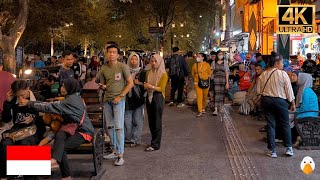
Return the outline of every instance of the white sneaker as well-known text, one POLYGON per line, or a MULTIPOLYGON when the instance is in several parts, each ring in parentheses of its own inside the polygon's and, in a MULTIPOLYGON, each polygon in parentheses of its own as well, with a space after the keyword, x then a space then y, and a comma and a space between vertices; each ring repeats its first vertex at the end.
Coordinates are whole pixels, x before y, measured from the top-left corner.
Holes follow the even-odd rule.
POLYGON ((212 114, 213 116, 217 116, 218 114, 217 110, 216 112, 215 110, 212 114))
POLYGON ((286 154, 286 156, 293 156, 294 155, 292 147, 287 147, 286 154))
POLYGON ((180 103, 176 106, 179 108, 181 108, 185 106, 185 104, 181 103, 180 103))
POLYGON ((171 106, 175 105, 174 104, 172 101, 167 105, 171 106))
POLYGON ((103 155, 104 159, 114 159, 118 157, 116 153, 112 153, 110 154, 109 154, 105 156, 104 157, 103 155))
POLYGON ((116 166, 122 166, 124 163, 124 158, 120 157, 118 157, 114 164, 116 166))

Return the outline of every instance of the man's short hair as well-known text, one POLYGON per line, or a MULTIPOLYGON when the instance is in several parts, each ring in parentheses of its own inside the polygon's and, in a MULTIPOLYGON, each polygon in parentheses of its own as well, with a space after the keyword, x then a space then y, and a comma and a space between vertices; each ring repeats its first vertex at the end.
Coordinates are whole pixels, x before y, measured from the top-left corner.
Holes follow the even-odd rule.
POLYGON ((256 57, 262 56, 262 54, 260 53, 256 53, 256 57))
POLYGON ((33 54, 40 57, 40 54, 41 53, 37 52, 33 54))
POLYGON ((90 73, 90 77, 91 79, 96 77, 97 76, 97 72, 95 71, 91 71, 90 73))
POLYGON ((79 60, 80 61, 84 63, 86 62, 86 59, 84 57, 80 57, 79 60))
POLYGON ((118 46, 118 44, 114 41, 108 41, 106 44, 118 46))
POLYGON ((50 82, 52 81, 56 82, 57 80, 57 78, 52 75, 51 74, 48 78, 49 83, 50 82))
POLYGON ((62 57, 65 58, 65 56, 73 55, 73 53, 71 51, 67 50, 62 53, 62 57))
POLYGON ((78 56, 75 52, 73 55, 74 58, 78 59, 78 56))
POLYGON ((108 51, 108 50, 112 48, 116 48, 117 50, 118 55, 120 51, 118 47, 114 45, 111 45, 107 47, 107 53, 108 51))
POLYGON ((309 60, 312 56, 312 54, 311 53, 307 53, 307 55, 306 55, 309 60))
POLYGON ((261 67, 262 68, 261 64, 259 63, 255 63, 254 66, 257 67, 261 67))
POLYGON ((180 49, 177 47, 173 47, 172 51, 173 49, 173 53, 178 52, 180 49))
POLYGON ((188 51, 187 54, 188 57, 192 57, 193 56, 193 52, 192 51, 188 51))
POLYGON ((211 51, 210 54, 211 55, 216 55, 216 52, 215 51, 211 51))

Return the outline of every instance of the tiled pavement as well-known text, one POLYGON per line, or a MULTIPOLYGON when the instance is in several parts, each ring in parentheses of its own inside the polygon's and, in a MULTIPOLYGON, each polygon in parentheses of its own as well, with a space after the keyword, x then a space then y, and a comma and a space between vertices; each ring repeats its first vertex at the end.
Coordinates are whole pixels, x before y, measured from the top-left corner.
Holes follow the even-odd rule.
MULTIPOLYGON (((319 151, 310 151, 294 150, 295 156, 290 158, 284 156, 285 148, 278 144, 279 157, 275 159, 265 156, 266 144, 262 139, 265 135, 257 130, 263 126, 266 122, 257 121, 256 118, 249 116, 243 116, 237 113, 237 107, 225 106, 230 117, 228 122, 225 116, 214 117, 209 113, 200 118, 196 118, 196 114, 195 107, 185 107, 181 108, 165 106, 163 129, 163 137, 161 150, 154 152, 145 152, 143 145, 133 148, 125 148, 125 164, 120 167, 113 166, 113 161, 105 160, 105 165, 107 171, 103 178, 106 180, 120 180, 125 179, 140 180, 159 179, 164 180, 179 179, 183 180, 192 179, 215 179, 219 180, 224 179, 268 179, 272 180, 311 179, 320 179, 320 155, 319 151), (304 175, 300 168, 300 163, 304 157, 308 155, 314 159, 316 165, 316 169, 310 176, 304 175), (237 165, 232 159, 237 159, 239 165, 247 165, 244 167, 239 166, 243 170, 254 167, 255 171, 251 170, 247 172, 255 172, 259 175, 238 176, 236 169, 237 165), (245 150, 232 155, 230 143, 236 144, 240 142, 245 150), (226 130, 226 122, 228 126, 232 125, 236 132, 231 132, 237 134, 238 138, 230 141, 230 135, 226 130)), ((79 157, 73 154, 70 161, 72 170, 72 174, 75 179, 88 179, 92 170, 91 157, 87 155, 79 157)), ((143 143, 149 143, 150 138, 147 121, 145 122, 143 137, 143 143)), ((56 179, 60 176, 55 172, 49 179, 56 179)), ((237 149, 233 147, 233 152, 237 149)))

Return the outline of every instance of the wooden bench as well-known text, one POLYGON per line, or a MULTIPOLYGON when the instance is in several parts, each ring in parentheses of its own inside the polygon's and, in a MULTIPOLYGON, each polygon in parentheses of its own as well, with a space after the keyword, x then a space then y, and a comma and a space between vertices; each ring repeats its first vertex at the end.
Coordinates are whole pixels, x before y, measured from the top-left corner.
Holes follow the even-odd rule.
POLYGON ((94 169, 93 175, 91 178, 91 180, 100 180, 105 173, 106 172, 106 168, 104 167, 103 160, 105 141, 104 143, 105 138, 105 134, 103 129, 99 128, 100 129, 95 129, 95 131, 92 143, 86 143, 81 145, 78 148, 68 151, 68 154, 92 154, 94 169))
POLYGON ((295 119, 294 122, 297 129, 298 133, 302 140, 302 144, 299 147, 299 149, 308 150, 319 150, 320 148, 320 117, 307 117, 305 118, 295 119))

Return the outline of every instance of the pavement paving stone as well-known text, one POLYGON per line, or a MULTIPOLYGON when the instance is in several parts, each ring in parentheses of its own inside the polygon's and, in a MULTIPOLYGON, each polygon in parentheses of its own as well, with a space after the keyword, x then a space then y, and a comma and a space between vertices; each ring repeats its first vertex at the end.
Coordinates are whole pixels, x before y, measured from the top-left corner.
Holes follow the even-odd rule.
MULTIPOLYGON (((164 114, 162 146, 159 151, 151 152, 144 152, 145 147, 151 140, 147 119, 145 121, 142 139, 143 144, 137 147, 125 149, 125 164, 120 167, 113 166, 114 160, 104 160, 107 171, 103 178, 107 180, 147 180, 151 179, 162 180, 194 180, 216 180, 230 180, 234 178, 227 152, 225 146, 225 134, 223 124, 219 117, 213 117, 210 112, 204 115, 200 118, 196 118, 197 113, 195 107, 188 106, 181 108, 166 106, 164 114)), ((265 134, 258 131, 265 123, 256 119, 256 117, 244 116, 237 113, 239 106, 232 107, 226 104, 226 108, 230 113, 231 117, 249 157, 253 162, 262 179, 271 180, 312 179, 320 179, 320 155, 320 151, 307 151, 294 149, 295 156, 290 158, 284 156, 285 149, 281 144, 277 144, 278 158, 273 159, 265 155, 266 143, 262 140, 265 134), (305 175, 300 169, 300 163, 306 155, 311 156, 316 164, 316 170, 310 175, 305 175)), ((70 155, 71 161, 72 176, 76 179, 89 179, 90 173, 93 169, 91 155, 70 155)), ((59 178, 59 173, 55 172, 49 179, 55 179, 59 178)))

